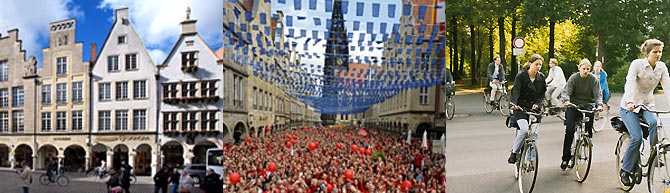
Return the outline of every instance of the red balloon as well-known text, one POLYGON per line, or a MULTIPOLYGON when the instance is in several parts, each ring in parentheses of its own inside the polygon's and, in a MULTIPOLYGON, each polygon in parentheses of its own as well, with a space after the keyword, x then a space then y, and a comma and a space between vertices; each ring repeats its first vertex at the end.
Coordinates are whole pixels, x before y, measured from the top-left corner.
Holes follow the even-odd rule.
POLYGON ((266 132, 269 132, 271 129, 268 125, 266 128, 266 132))
POLYGON ((274 162, 270 162, 268 165, 268 170, 272 172, 273 172, 275 171, 277 166, 276 165, 274 162))
POLYGON ((250 143, 251 141, 252 143, 252 138, 251 137, 247 137, 246 141, 250 143))
POLYGON ((294 145, 297 144, 297 141, 293 140, 295 141, 292 141, 293 146, 294 145))
POLYGON ((313 142, 316 146, 317 148, 319 146, 319 142, 313 142))
POLYGON ((360 154, 365 154, 365 148, 360 148, 359 151, 360 154))
POLYGON ((286 147, 289 148, 290 148, 292 144, 291 143, 289 140, 287 143, 286 141, 286 147))
POLYGON ((334 187, 332 184, 328 184, 327 187, 327 191, 328 193, 332 192, 332 191, 334 187))
POLYGON ((372 152, 371 149, 368 149, 364 152, 368 155, 371 155, 372 152))
POLYGON ((345 170, 344 174, 347 179, 352 180, 353 180, 354 176, 354 172, 350 169, 346 169, 348 170, 345 170))
POLYGON ((339 143, 336 144, 337 149, 340 149, 341 148, 341 144, 339 143))
POLYGON ((358 147, 356 145, 352 145, 351 148, 352 152, 355 152, 353 153, 357 152, 358 147))
POLYGON ((312 150, 316 149, 317 145, 316 144, 312 142, 313 143, 308 143, 308 147, 310 151, 314 151, 312 150))
POLYGON ((235 172, 231 174, 229 179, 230 181, 233 185, 237 184, 240 180, 240 175, 237 173, 235 172))
POLYGON ((403 191, 410 190, 412 187, 412 183, 410 181, 406 180, 402 183, 402 187, 403 191))

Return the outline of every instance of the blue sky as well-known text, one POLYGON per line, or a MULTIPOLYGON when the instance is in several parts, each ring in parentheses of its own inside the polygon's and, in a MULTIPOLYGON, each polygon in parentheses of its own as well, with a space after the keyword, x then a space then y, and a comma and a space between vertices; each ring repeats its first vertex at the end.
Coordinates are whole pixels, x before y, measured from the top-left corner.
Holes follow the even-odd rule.
POLYGON ((41 49, 48 47, 49 37, 48 38, 49 23, 70 18, 77 18, 76 41, 84 43, 84 53, 83 60, 88 61, 90 57, 90 43, 96 43, 99 52, 113 22, 114 9, 128 7, 130 11, 131 21, 150 53, 155 64, 161 64, 180 34, 179 22, 185 20, 185 10, 188 5, 191 9, 191 18, 198 20, 197 27, 198 32, 214 51, 222 46, 222 20, 221 11, 223 7, 222 1, 204 0, 144 0, 140 1, 124 0, 24 0, 20 1, 0 0, 4 10, 0 13, 0 35, 6 35, 7 31, 15 28, 19 29, 19 38, 23 43, 23 47, 27 52, 27 57, 33 55, 39 58, 38 66, 41 66, 41 49))

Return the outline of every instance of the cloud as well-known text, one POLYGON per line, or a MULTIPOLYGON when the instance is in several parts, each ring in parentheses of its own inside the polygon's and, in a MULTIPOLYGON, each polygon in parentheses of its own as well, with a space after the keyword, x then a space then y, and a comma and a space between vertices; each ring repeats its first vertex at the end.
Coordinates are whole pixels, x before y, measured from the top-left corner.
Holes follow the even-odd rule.
POLYGON ((73 17, 83 15, 78 6, 72 6, 72 0, 54 0, 50 1, 36 0, 24 0, 20 1, 4 0, 0 0, 0 4, 3 5, 3 9, 0 13, 0 34, 5 34, 1 36, 6 36, 7 31, 13 29, 19 29, 19 38, 23 43, 23 47, 27 52, 27 56, 34 55, 41 58, 41 50, 43 47, 39 41, 48 41, 49 23, 62 20, 73 17), (25 12, 29 9, 29 13, 25 12))
POLYGON ((159 49, 149 49, 148 51, 151 56, 152 59, 156 65, 160 65, 164 62, 165 56, 166 58, 167 53, 159 49))
POLYGON ((197 26, 197 31, 207 44, 211 46, 213 50, 217 49, 222 43, 222 15, 223 1, 201 0, 144 0, 140 1, 128 0, 103 0, 98 7, 100 9, 114 9, 128 7, 130 11, 132 21, 135 28, 142 39, 147 49, 151 50, 152 57, 157 64, 161 63, 179 36, 180 32, 180 28, 179 23, 186 19, 186 6, 191 7, 191 19, 198 19, 197 26))

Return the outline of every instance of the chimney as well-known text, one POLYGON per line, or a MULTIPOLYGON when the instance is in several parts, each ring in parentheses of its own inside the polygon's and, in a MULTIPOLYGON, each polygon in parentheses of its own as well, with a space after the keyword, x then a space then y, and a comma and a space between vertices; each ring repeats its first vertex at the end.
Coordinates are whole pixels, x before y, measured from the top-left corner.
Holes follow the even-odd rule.
POLYGON ((91 66, 94 65, 97 60, 97 53, 96 49, 97 51, 96 43, 91 43, 90 46, 90 58, 89 62, 91 66))
POLYGON ((198 20, 194 20, 190 19, 190 14, 191 12, 190 7, 187 7, 186 12, 186 20, 180 23, 181 27, 181 34, 184 35, 195 34, 196 32, 196 21, 198 20))

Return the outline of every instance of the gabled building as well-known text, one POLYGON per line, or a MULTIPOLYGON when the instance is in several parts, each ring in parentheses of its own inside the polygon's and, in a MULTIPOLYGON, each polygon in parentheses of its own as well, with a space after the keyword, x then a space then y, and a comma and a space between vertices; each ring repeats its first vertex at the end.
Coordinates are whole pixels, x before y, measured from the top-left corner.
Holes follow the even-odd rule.
MULTIPOLYGON (((75 41, 76 19, 70 19, 51 23, 49 29, 49 47, 42 49, 42 67, 39 71, 39 79, 36 91, 37 97, 35 115, 28 116, 22 112, 12 112, 12 119, 17 120, 34 120, 37 131, 37 152, 35 156, 35 169, 45 169, 48 161, 57 159, 67 165, 66 170, 72 171, 89 166, 90 156, 90 145, 89 137, 90 121, 85 118, 91 116, 89 109, 90 105, 89 94, 89 63, 82 60, 83 43, 75 41)), ((13 94, 34 93, 25 87, 20 91, 12 90, 13 94)))
POLYGON ((162 165, 174 167, 192 163, 205 163, 206 149, 214 147, 221 147, 223 137, 221 132, 223 128, 228 128, 227 124, 222 120, 224 104, 224 90, 229 89, 224 86, 224 67, 214 52, 198 34, 196 30, 196 20, 190 19, 190 10, 187 10, 187 16, 185 21, 181 22, 181 34, 173 48, 159 68, 160 115, 159 131, 162 156, 162 165))
POLYGON ((35 117, 35 92, 37 80, 36 69, 36 59, 32 56, 26 61, 26 53, 23 49, 21 40, 19 40, 19 29, 13 29, 8 32, 6 36, 0 36, 0 167, 11 167, 18 166, 23 161, 27 161, 29 165, 35 167, 39 159, 35 154, 38 144, 34 143, 34 134, 36 121, 32 121, 35 117))
POLYGON ((157 68, 134 28, 127 8, 115 10, 115 20, 102 46, 98 59, 92 64, 92 82, 91 86, 93 103, 92 108, 93 112, 90 121, 92 125, 92 158, 94 166, 98 166, 101 160, 106 160, 108 166, 119 166, 123 160, 133 166, 135 175, 152 175, 156 173, 158 167, 157 163, 160 156, 160 152, 157 146, 157 118, 159 102, 158 98, 156 74, 157 68))

